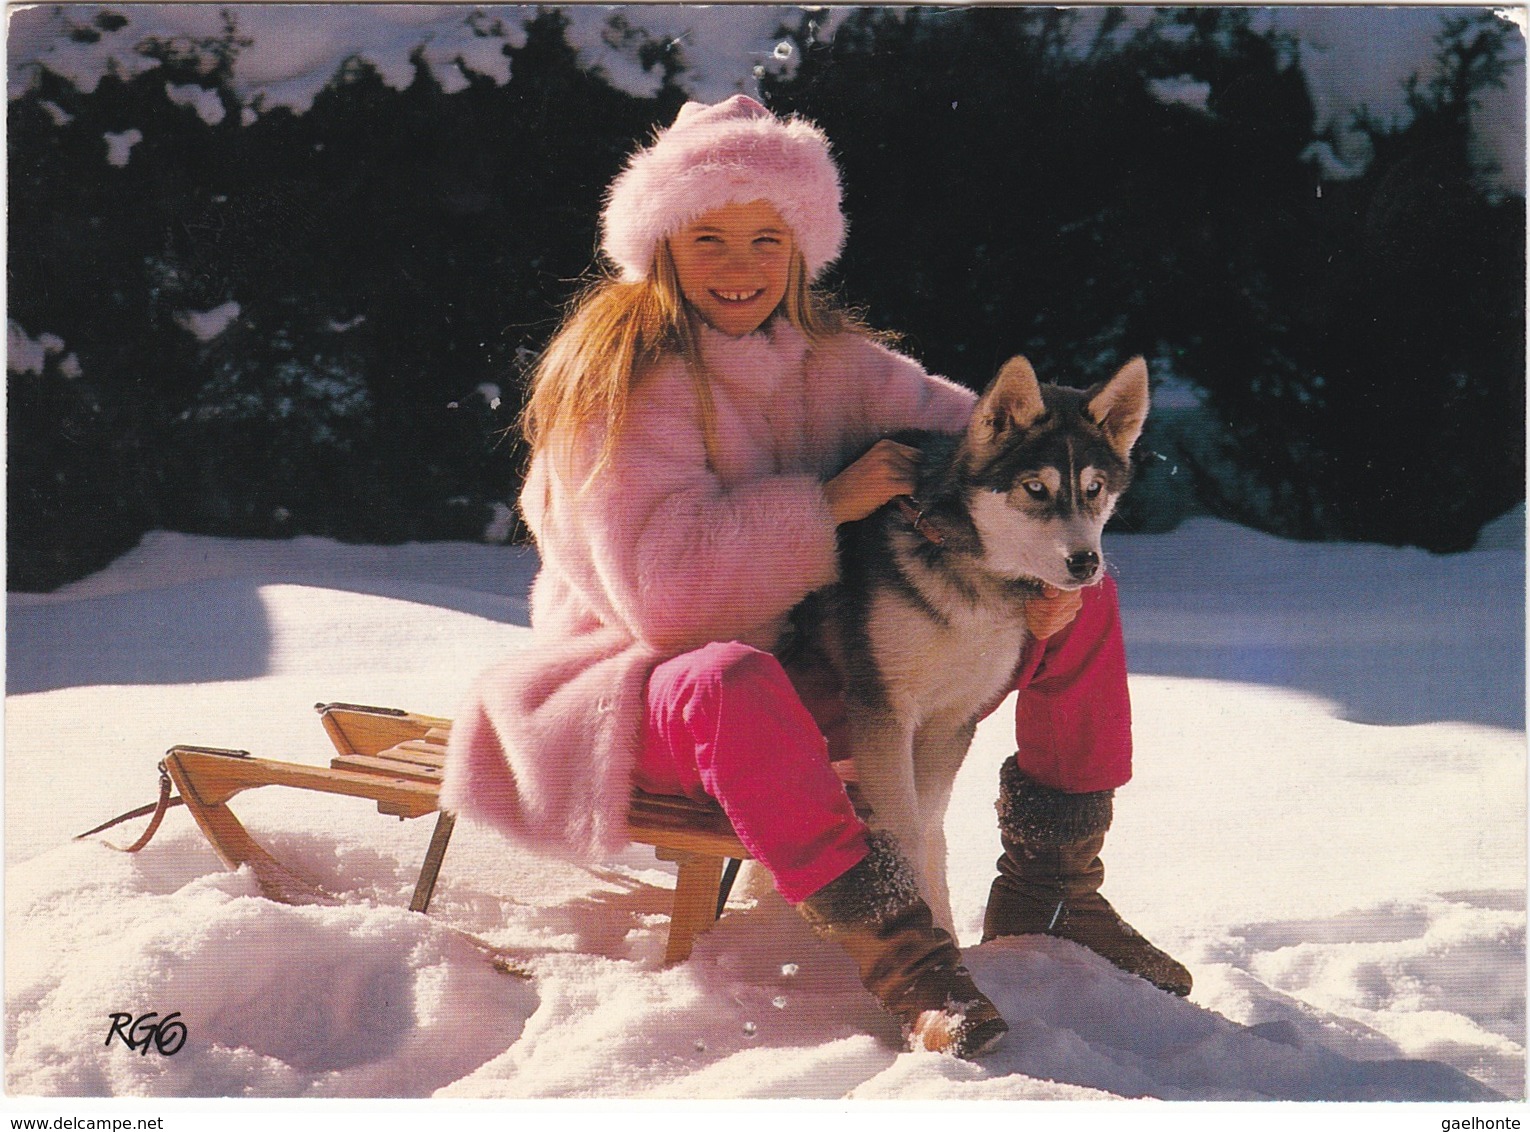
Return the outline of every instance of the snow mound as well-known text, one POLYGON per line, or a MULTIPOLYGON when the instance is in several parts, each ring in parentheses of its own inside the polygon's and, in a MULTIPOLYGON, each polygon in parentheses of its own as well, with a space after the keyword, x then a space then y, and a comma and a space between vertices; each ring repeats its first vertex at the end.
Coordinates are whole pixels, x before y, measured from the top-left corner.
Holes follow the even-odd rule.
MULTIPOLYGON (((759 884, 742 884, 687 964, 661 966, 673 869, 638 847, 592 869, 538 858, 471 824, 458 825, 429 917, 405 912, 431 824, 383 819, 370 804, 270 788, 240 796, 234 807, 259 841, 338 900, 292 908, 261 899, 250 875, 225 871, 184 810, 172 810, 154 843, 134 857, 68 835, 153 798, 160 752, 190 742, 321 764, 330 754, 310 705, 331 700, 392 704, 449 716, 472 674, 525 641, 526 588, 536 561, 524 548, 453 545, 365 548, 308 538, 268 544, 155 533, 109 569, 54 594, 11 596, 6 734, 6 1090, 11 1097, 348 1098, 960 1101, 1519 1101, 1525 1096, 1525 756, 1523 718, 1523 640, 1484 619, 1458 640, 1414 604, 1460 579, 1523 606, 1523 550, 1503 546, 1446 559, 1386 548, 1295 545, 1211 522, 1169 534, 1114 538, 1132 676, 1137 774, 1118 795, 1104 891, 1138 928, 1191 966, 1197 986, 1189 1001, 1168 997, 1068 942, 1038 937, 977 943, 997 843, 993 783, 1013 744, 1011 705, 984 721, 956 785, 948 827, 953 911, 968 965, 1013 1027, 1003 1044, 977 1064, 902 1052, 897 1028, 860 987, 851 962, 759 884), (108 1040, 115 1019, 152 1016, 186 1027, 173 1057, 108 1040), (1428 671, 1440 691, 1400 705, 1384 691, 1428 671), (1333 573, 1366 578, 1365 592, 1335 598, 1333 573), (1507 675, 1467 696, 1461 685, 1494 665, 1507 675), (485 946, 511 955, 516 974, 495 968, 485 946), (1318 667, 1309 657, 1339 650, 1345 666, 1318 667), (61 751, 74 785, 57 789, 61 751)), ((125 843, 140 825, 104 835, 125 843)))

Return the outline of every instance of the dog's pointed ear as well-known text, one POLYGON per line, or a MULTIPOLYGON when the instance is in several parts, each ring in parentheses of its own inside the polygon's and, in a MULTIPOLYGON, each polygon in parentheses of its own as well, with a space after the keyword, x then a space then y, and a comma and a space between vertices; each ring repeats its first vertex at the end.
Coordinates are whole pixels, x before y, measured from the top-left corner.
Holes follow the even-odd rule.
POLYGON ((1107 382, 1089 391, 1086 406, 1089 416, 1100 426, 1113 450, 1125 461, 1142 431, 1149 408, 1149 388, 1148 371, 1144 359, 1139 356, 1129 361, 1107 382))
POLYGON ((1038 379, 1031 364, 1025 357, 1017 355, 1004 364, 974 410, 968 429, 968 441, 978 451, 988 450, 1012 430, 1021 430, 1031 427, 1046 411, 1038 379))

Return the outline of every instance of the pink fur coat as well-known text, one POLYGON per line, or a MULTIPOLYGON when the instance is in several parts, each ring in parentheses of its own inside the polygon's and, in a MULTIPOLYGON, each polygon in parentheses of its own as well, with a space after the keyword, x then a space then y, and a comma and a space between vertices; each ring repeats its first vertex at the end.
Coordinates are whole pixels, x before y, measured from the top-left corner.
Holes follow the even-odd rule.
MULTIPOLYGON (((647 677, 660 662, 713 641, 739 640, 766 650, 773 646, 793 605, 836 578, 836 530, 821 485, 879 437, 911 426, 959 431, 976 399, 969 390, 924 372, 916 363, 859 335, 845 333, 811 348, 797 329, 778 319, 767 330, 736 339, 703 329, 702 351, 711 379, 719 449, 715 468, 708 462, 693 383, 680 359, 665 360, 640 377, 612 463, 581 490, 582 475, 566 480, 538 456, 528 473, 519 503, 541 554, 542 568, 531 592, 531 641, 477 680, 451 731, 442 806, 547 852, 589 860, 624 846, 630 777, 645 725, 647 677)), ((587 452, 598 451, 599 436, 588 438, 587 452)))

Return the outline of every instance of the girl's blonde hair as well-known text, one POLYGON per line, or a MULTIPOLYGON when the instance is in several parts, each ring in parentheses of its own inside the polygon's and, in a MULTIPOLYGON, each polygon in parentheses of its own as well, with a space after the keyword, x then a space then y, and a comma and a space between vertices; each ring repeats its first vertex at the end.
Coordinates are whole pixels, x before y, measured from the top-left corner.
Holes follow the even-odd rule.
MULTIPOLYGON (((698 317, 684 298, 668 241, 659 244, 647 279, 631 283, 613 277, 598 280, 574 301, 571 311, 533 369, 530 392, 522 417, 522 430, 533 458, 545 450, 562 473, 573 474, 579 434, 593 422, 605 425, 600 448, 585 482, 608 465, 626 420, 631 391, 645 369, 671 353, 685 361, 696 392, 708 460, 716 467, 718 438, 711 388, 699 348, 698 317)), ((784 298, 772 317, 784 317, 812 343, 845 330, 872 335, 860 317, 811 288, 802 254, 794 248, 784 298)))

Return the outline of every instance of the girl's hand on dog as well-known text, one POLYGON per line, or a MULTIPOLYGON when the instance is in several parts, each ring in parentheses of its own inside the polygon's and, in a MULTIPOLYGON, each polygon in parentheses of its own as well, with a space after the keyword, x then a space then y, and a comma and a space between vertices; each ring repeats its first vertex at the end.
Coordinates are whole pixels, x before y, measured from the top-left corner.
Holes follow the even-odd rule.
POLYGON ((1029 632, 1038 639, 1045 639, 1055 634, 1072 622, 1082 605, 1082 590, 1065 591, 1043 583, 1042 596, 1027 600, 1025 607, 1025 618, 1029 632))
POLYGON ((916 483, 917 469, 921 454, 918 449, 883 438, 861 457, 823 486, 831 513, 839 524, 864 518, 896 497, 911 493, 916 483))

